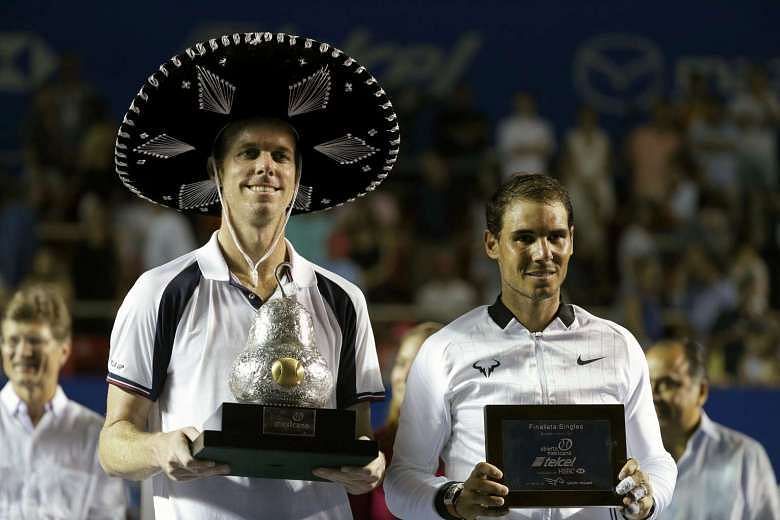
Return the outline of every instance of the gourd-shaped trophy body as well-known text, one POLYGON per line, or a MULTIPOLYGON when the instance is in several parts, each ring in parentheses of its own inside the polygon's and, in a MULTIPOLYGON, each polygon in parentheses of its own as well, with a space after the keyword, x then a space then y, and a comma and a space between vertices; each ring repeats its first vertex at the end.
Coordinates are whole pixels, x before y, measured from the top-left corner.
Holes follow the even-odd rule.
POLYGON ((290 269, 290 263, 281 263, 276 270, 276 275, 283 297, 265 302, 257 312, 250 329, 246 347, 234 361, 229 381, 230 390, 239 402, 281 406, 322 408, 326 407, 333 385, 333 377, 326 362, 316 347, 313 320, 310 314, 297 300, 294 294, 286 295, 279 275, 284 266, 290 269))

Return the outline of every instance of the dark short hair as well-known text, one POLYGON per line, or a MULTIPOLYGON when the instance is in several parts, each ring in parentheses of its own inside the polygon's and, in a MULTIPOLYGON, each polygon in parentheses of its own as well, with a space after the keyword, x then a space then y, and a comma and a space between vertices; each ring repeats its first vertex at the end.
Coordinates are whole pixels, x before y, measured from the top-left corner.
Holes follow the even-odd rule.
POLYGON ((12 297, 5 310, 2 321, 31 322, 40 322, 49 326, 54 340, 63 341, 71 338, 71 316, 61 292, 53 286, 42 284, 32 284, 18 290, 12 297))
POLYGON ((707 378, 707 353, 704 345, 689 338, 684 338, 679 341, 683 348, 684 357, 688 362, 688 371, 691 378, 696 379, 707 378))
POLYGON ((574 223, 573 208, 569 194, 565 187, 557 180, 549 176, 541 174, 516 174, 498 188, 486 205, 486 222, 488 231, 495 236, 499 236, 503 223, 503 216, 508 205, 516 200, 525 200, 548 204, 559 202, 564 206, 567 212, 567 223, 570 229, 574 223))
POLYGON ((248 126, 253 124, 260 125, 267 125, 276 126, 289 129, 295 139, 295 147, 294 154, 296 173, 300 175, 301 157, 299 146, 299 135, 296 129, 291 125, 285 121, 276 118, 260 117, 255 117, 234 121, 229 123, 220 131, 215 139, 212 152, 214 159, 218 165, 222 163, 228 150, 229 145, 238 133, 248 126))

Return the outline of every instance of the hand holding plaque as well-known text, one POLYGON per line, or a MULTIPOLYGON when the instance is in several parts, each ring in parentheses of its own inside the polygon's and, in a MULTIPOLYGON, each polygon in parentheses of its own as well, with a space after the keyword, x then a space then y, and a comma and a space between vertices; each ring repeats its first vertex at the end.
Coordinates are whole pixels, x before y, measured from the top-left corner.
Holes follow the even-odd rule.
MULTIPOLYGON (((312 473, 313 469, 322 467, 363 466, 377 457, 378 450, 376 441, 355 439, 355 411, 324 409, 333 390, 333 376, 326 362, 317 350, 312 317, 293 295, 287 296, 282 289, 282 297, 265 302, 256 314, 247 339, 247 348, 235 359, 229 381, 230 388, 239 403, 223 403, 221 410, 221 431, 205 430, 193 443, 193 453, 197 458, 229 463, 231 475, 298 480, 324 480, 312 473)), ((282 288, 280 272, 290 264, 284 263, 277 268, 277 281, 282 288)))
POLYGON ((637 460, 632 458, 628 460, 621 470, 618 476, 621 480, 616 488, 617 494, 623 497, 624 510, 622 515, 630 520, 640 520, 649 516, 653 509, 654 503, 653 490, 648 477, 645 473, 640 470, 640 466, 637 460))
POLYGON ((504 498, 508 493, 508 488, 496 481, 502 480, 503 474, 498 468, 486 462, 480 462, 474 468, 468 478, 463 484, 463 488, 454 504, 455 514, 467 520, 472 520, 478 517, 499 517, 508 514, 508 509, 504 503, 504 498))

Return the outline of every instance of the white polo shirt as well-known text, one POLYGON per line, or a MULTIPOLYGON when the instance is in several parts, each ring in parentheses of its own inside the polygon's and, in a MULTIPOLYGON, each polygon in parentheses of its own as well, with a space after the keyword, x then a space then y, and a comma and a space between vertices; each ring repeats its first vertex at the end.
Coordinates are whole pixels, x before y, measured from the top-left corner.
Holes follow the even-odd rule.
POLYGON ((79 404, 69 400, 59 386, 37 425, 32 426, 25 403, 18 397, 9 381, 0 392, 0 519, 41 520, 45 519, 80 520, 125 520, 127 499, 124 483, 121 479, 109 477, 99 465, 97 454, 98 437, 103 424, 103 417, 79 404))
MULTIPOLYGON (((201 429, 222 403, 236 401, 227 384, 233 361, 245 347, 252 319, 262 303, 259 298, 232 279, 215 234, 203 247, 143 274, 129 292, 118 312, 112 333, 107 380, 111 383, 155 401, 149 424, 150 431, 169 431, 189 426, 201 429)), ((305 260, 286 242, 294 282, 286 287, 287 292, 295 291, 298 302, 312 314, 317 347, 333 373, 335 383, 327 408, 346 408, 364 400, 381 399, 384 395, 372 331, 363 294, 355 285, 305 260)), ((217 477, 181 483, 169 480, 163 473, 153 477, 156 513, 164 518, 199 519, 239 519, 260 517, 294 519, 351 519, 347 497, 342 485, 330 483, 225 477, 217 477)), ((272 298, 282 295, 278 289, 272 298)))
POLYGON ((780 501, 774 472, 765 450, 757 441, 741 433, 714 422, 703 411, 700 425, 688 441, 686 448, 678 463, 678 478, 671 505, 658 517, 665 520, 767 520, 780 518, 780 501))
MULTIPOLYGON (((438 487, 449 481, 465 481, 477 463, 486 460, 484 433, 484 406, 488 404, 625 404, 627 456, 636 458, 652 483, 657 511, 662 511, 670 502, 677 472, 674 460, 664 449, 653 403, 647 364, 641 347, 627 330, 609 321, 594 316, 577 306, 562 304, 555 319, 541 333, 530 333, 512 314, 499 298, 492 306, 480 306, 459 318, 430 337, 419 351, 410 372, 391 464, 383 485, 389 509, 398 517, 419 520, 440 518, 433 506, 438 487), (446 469, 446 476, 434 477, 441 456, 446 469)), ((616 511, 609 508, 566 508, 562 509, 512 509, 505 518, 561 519, 565 518, 613 520, 616 511)))

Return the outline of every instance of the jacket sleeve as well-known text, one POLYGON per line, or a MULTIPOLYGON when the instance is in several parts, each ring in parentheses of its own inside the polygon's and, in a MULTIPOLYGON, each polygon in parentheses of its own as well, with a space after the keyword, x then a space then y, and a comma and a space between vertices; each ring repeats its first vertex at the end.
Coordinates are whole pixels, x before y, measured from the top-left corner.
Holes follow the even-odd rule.
POLYGON ((655 509, 651 519, 655 519, 671 503, 677 476, 677 467, 673 458, 664 448, 653 400, 648 367, 644 353, 635 338, 629 332, 623 331, 628 341, 629 357, 629 386, 625 404, 628 456, 636 459, 640 465, 640 470, 647 475, 652 487, 655 504, 655 509))
POLYGON ((434 507, 434 500, 439 487, 448 482, 448 478, 435 476, 442 450, 450 438, 451 422, 447 391, 446 368, 441 355, 443 346, 435 334, 426 341, 415 359, 408 378, 405 397, 401 410, 398 430, 395 442, 392 462, 387 473, 384 485, 388 509, 398 518, 412 518, 420 520, 440 520, 439 516, 434 507))

